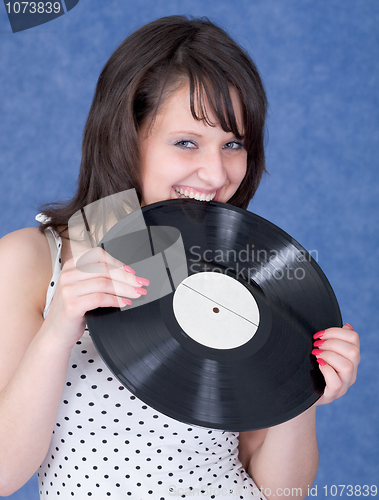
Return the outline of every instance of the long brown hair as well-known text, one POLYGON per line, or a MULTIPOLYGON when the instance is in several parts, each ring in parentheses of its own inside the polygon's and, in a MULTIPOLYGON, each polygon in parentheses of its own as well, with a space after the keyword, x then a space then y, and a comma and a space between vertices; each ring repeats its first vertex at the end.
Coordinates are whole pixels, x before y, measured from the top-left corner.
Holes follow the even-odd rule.
POLYGON ((184 78, 189 79, 191 111, 195 119, 204 120, 210 125, 206 112, 205 102, 209 103, 211 109, 224 131, 231 132, 240 138, 230 94, 231 87, 237 90, 242 105, 244 125, 243 135, 247 156, 247 172, 240 186, 228 203, 246 209, 258 186, 265 168, 264 143, 264 127, 267 104, 265 92, 257 68, 246 52, 232 40, 224 30, 205 18, 191 18, 183 16, 169 16, 152 22, 142 27, 125 39, 112 55, 100 75, 84 131, 82 147, 82 157, 76 193, 71 201, 45 204, 40 210, 51 220, 39 226, 42 231, 49 226, 55 227, 65 225, 73 214, 90 203, 105 197, 134 187, 141 202, 142 195, 139 164, 139 150, 138 131, 146 120, 154 118, 173 83, 184 78))

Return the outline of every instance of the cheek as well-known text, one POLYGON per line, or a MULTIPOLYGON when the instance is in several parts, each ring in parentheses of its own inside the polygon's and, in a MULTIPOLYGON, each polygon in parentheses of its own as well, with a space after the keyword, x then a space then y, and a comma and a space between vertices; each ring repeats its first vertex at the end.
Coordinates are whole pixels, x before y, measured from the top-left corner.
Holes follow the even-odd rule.
POLYGON ((229 171, 228 176, 229 180, 231 184, 239 186, 244 178, 247 170, 247 154, 244 154, 234 162, 229 171))
POLYGON ((151 148, 147 149, 147 147, 141 159, 141 166, 142 188, 145 193, 149 193, 156 192, 162 188, 162 185, 167 177, 167 170, 163 155, 158 155, 159 151, 157 151, 151 148))
POLYGON ((176 177, 179 177, 188 171, 188 161, 169 146, 160 144, 153 148, 150 147, 146 152, 141 170, 142 170, 142 174, 147 184, 155 184, 159 182, 163 186, 169 183, 173 184, 177 180, 176 177))
POLYGON ((144 204, 148 205, 156 202, 173 198, 174 194, 172 190, 172 186, 177 183, 181 178, 178 174, 178 170, 166 155, 161 158, 155 157, 155 162, 153 163, 145 164, 145 168, 142 171, 142 189, 144 204))

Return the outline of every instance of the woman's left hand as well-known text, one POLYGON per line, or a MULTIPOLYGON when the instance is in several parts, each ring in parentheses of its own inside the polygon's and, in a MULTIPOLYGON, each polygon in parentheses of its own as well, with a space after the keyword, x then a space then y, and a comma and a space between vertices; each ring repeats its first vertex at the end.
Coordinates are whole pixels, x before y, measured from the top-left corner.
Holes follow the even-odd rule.
POLYGON ((314 349, 312 352, 316 357, 325 379, 326 385, 323 396, 317 401, 316 405, 327 404, 344 395, 356 379, 358 365, 360 361, 359 335, 353 329, 351 325, 347 324, 340 328, 329 328, 323 332, 319 332, 314 335, 314 349))

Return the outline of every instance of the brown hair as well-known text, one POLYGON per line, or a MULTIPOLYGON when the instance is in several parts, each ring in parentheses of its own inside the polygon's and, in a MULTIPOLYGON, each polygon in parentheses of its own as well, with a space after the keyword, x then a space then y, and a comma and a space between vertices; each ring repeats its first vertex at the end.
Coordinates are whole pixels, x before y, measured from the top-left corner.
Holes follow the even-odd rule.
POLYGON ((142 27, 125 39, 112 55, 100 75, 84 131, 82 147, 82 158, 76 194, 69 202, 48 204, 41 207, 41 211, 51 220, 40 226, 41 231, 49 226, 67 225, 69 218, 83 207, 99 199, 134 187, 141 202, 142 195, 138 147, 138 131, 146 120, 154 118, 163 99, 174 82, 187 77, 190 84, 191 112, 195 119, 204 120, 211 125, 206 113, 205 102, 209 102, 210 107, 224 131, 232 133, 241 138, 237 125, 229 89, 235 88, 241 100, 244 125, 244 146, 247 151, 247 172, 240 186, 228 203, 246 209, 258 186, 265 168, 264 145, 264 126, 267 104, 265 92, 256 66, 246 52, 234 42, 224 30, 205 18, 198 19, 181 16, 169 16, 152 22, 142 27))

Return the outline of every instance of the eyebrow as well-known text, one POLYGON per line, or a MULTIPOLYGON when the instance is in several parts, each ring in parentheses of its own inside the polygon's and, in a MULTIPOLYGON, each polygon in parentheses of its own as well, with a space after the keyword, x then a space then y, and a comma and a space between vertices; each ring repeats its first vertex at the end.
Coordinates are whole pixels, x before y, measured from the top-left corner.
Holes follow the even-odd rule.
POLYGON ((202 137, 202 134, 199 134, 192 131, 180 130, 175 130, 169 133, 171 135, 175 134, 179 134, 192 135, 198 137, 202 137))
MULTIPOLYGON (((175 130, 171 132, 169 132, 169 135, 179 134, 196 136, 197 137, 202 137, 202 134, 199 134, 195 132, 186 130, 175 130)), ((232 132, 230 132, 233 136, 237 138, 232 132)), ((240 136, 242 137, 243 140, 244 138, 244 136, 240 136)))

